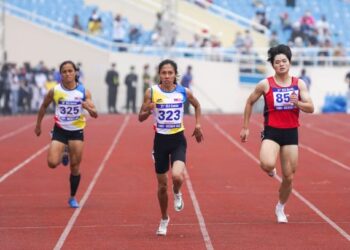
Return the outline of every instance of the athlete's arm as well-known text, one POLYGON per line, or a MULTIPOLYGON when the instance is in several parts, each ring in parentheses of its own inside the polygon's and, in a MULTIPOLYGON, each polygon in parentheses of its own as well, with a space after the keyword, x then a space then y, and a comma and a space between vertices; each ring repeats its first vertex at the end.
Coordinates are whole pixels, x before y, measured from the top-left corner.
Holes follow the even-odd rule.
POLYGON ((40 136, 41 132, 41 123, 44 116, 48 107, 53 100, 53 96, 54 90, 53 88, 49 90, 49 91, 45 97, 42 104, 41 104, 40 108, 38 112, 36 125, 35 127, 35 131, 34 131, 37 136, 40 136))
POLYGON ((97 118, 98 116, 98 114, 95 106, 93 102, 92 101, 91 93, 87 90, 85 90, 85 100, 82 104, 82 107, 87 110, 90 116, 94 118, 97 118))
POLYGON ((304 112, 309 113, 313 113, 314 111, 314 106, 311 98, 308 91, 305 83, 303 80, 299 79, 298 84, 300 96, 300 101, 296 95, 295 97, 291 95, 291 102, 304 112))
POLYGON ((140 122, 142 122, 148 118, 152 113, 153 108, 154 110, 155 105, 156 104, 152 103, 151 96, 151 88, 148 88, 145 93, 144 96, 144 100, 142 105, 140 109, 138 118, 140 122))
POLYGON ((193 94, 192 91, 185 87, 187 98, 191 105, 194 107, 195 111, 195 117, 196 123, 194 131, 192 135, 193 136, 195 136, 196 140, 198 143, 202 141, 204 139, 200 123, 201 113, 201 108, 200 104, 193 94))
POLYGON ((242 142, 246 142, 249 135, 249 128, 248 128, 253 106, 256 101, 262 96, 264 92, 266 92, 269 86, 267 80, 265 79, 258 83, 254 90, 247 99, 244 111, 243 125, 242 129, 240 133, 240 137, 242 142))

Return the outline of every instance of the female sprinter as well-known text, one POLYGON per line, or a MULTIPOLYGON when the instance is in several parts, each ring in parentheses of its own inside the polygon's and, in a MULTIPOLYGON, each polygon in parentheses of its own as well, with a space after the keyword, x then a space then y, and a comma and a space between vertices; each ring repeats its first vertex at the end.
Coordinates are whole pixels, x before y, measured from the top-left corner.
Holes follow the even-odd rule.
POLYGON ((168 184, 167 173, 169 169, 169 165, 171 166, 172 180, 172 189, 174 196, 174 207, 175 211, 181 211, 184 207, 182 196, 180 189, 184 180, 184 173, 186 158, 186 150, 187 144, 184 135, 184 123, 183 125, 184 104, 187 100, 192 104, 195 110, 195 115, 196 125, 193 133, 198 143, 203 140, 203 136, 200 124, 201 111, 199 103, 190 90, 177 84, 176 77, 178 72, 176 63, 171 60, 164 60, 159 64, 158 71, 160 78, 160 83, 146 90, 143 103, 139 113, 139 121, 141 122, 147 119, 153 113, 155 120, 154 126, 155 132, 153 151, 154 158, 158 184, 158 198, 162 217, 156 234, 165 236, 167 232, 167 227, 170 220, 167 209, 168 205, 168 193, 167 195, 168 184))
POLYGON ((41 132, 41 123, 47 109, 51 102, 55 102, 55 113, 54 120, 55 122, 52 135, 52 140, 48 152, 47 160, 49 168, 56 168, 61 162, 61 158, 66 144, 68 146, 70 161, 70 197, 68 201, 69 206, 78 209, 79 205, 75 197, 80 181, 80 166, 83 150, 84 133, 83 130, 86 124, 85 116, 82 114, 83 108, 87 110, 91 117, 97 118, 97 111, 91 99, 91 94, 83 85, 78 83, 78 70, 75 64, 71 61, 64 61, 59 68, 62 80, 62 82, 50 90, 46 96, 39 110, 35 130, 35 135, 40 136, 41 132))

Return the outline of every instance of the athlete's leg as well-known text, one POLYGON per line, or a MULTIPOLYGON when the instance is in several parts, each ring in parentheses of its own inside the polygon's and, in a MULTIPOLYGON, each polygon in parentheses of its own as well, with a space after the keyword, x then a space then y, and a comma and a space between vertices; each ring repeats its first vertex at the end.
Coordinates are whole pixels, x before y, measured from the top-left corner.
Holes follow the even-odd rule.
POLYGON ((173 163, 172 172, 173 190, 173 191, 175 194, 179 193, 180 190, 184 180, 184 175, 185 163, 182 161, 181 161, 178 160, 173 163))
POLYGON ((69 147, 70 167, 71 173, 70 177, 71 193, 71 197, 75 197, 80 181, 80 165, 82 157, 84 142, 80 140, 70 140, 69 143, 69 147))
POLYGON ((158 188, 158 193, 157 191, 159 203, 161 211, 162 219, 165 220, 168 218, 167 207, 168 209, 168 203, 167 184, 167 173, 163 173, 165 174, 157 174, 158 188))
POLYGON ((298 146, 296 145, 286 145, 281 147, 281 151, 280 156, 281 160, 282 176, 282 182, 279 191, 279 195, 280 203, 284 205, 287 201, 292 189, 292 184, 294 175, 296 170, 298 159, 298 146))
POLYGON ((272 171, 273 171, 276 166, 276 164, 280 149, 280 146, 274 141, 268 139, 264 139, 261 144, 260 153, 260 165, 263 170, 268 173, 272 171))
POLYGON ((65 144, 62 142, 56 140, 52 140, 48 151, 47 162, 49 167, 51 168, 55 168, 61 163, 62 155, 64 150, 65 144))

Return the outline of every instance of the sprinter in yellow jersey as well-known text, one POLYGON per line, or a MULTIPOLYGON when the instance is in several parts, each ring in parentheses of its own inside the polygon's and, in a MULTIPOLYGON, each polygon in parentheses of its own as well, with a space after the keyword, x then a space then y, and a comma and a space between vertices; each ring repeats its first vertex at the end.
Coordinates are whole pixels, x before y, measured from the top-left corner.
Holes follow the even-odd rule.
POLYGON ((85 108, 92 118, 97 118, 97 111, 92 101, 90 92, 82 85, 78 83, 78 70, 75 64, 71 61, 64 61, 59 68, 62 80, 62 83, 49 90, 39 110, 35 130, 35 135, 40 136, 41 132, 41 123, 47 109, 51 102, 55 102, 56 109, 54 119, 55 123, 52 135, 52 140, 48 152, 47 160, 49 168, 55 168, 61 163, 61 159, 65 146, 68 145, 70 161, 70 197, 68 201, 70 207, 78 209, 79 205, 75 197, 80 181, 80 164, 82 156, 84 135, 83 131, 86 121, 81 109, 85 108))
POLYGON ((198 143, 203 140, 203 136, 200 123, 201 111, 200 104, 189 89, 178 85, 176 81, 177 72, 177 64, 171 60, 164 60, 159 64, 158 71, 160 78, 160 83, 146 90, 143 103, 139 113, 139 121, 141 122, 147 119, 153 112, 155 134, 153 152, 158 183, 158 198, 162 216, 159 227, 155 234, 165 236, 167 232, 167 227, 170 220, 167 209, 168 205, 167 182, 167 173, 169 169, 169 165, 171 165, 174 200, 174 207, 175 211, 181 211, 184 207, 182 196, 180 189, 184 180, 184 173, 186 158, 186 153, 187 143, 184 134, 183 113, 184 115, 184 103, 188 100, 195 109, 195 115, 196 125, 193 133, 198 143))

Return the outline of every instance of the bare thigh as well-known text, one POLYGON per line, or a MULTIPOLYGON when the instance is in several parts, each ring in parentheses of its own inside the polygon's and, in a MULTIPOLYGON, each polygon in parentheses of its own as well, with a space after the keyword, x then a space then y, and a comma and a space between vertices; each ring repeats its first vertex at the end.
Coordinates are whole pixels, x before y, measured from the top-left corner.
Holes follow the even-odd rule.
POLYGON ((51 164, 57 165, 61 162, 62 154, 64 150, 65 144, 59 141, 53 140, 50 145, 48 150, 48 154, 47 159, 51 164))
POLYGON ((70 162, 71 170, 72 172, 79 171, 79 166, 82 159, 83 152, 84 142, 80 140, 71 140, 68 142, 69 152, 70 162))
POLYGON ((262 165, 267 166, 271 166, 271 167, 276 165, 276 162, 279 154, 280 148, 280 146, 275 142, 271 140, 267 139, 266 139, 262 141, 262 142, 260 150, 260 161, 262 165))
POLYGON ((280 153, 281 158, 281 162, 282 172, 284 176, 289 176, 294 173, 295 173, 297 167, 298 157, 298 145, 286 145, 281 148, 281 155, 280 153))

